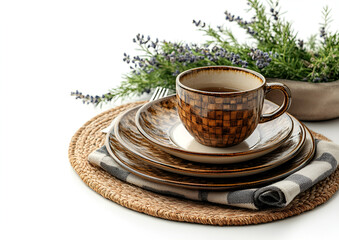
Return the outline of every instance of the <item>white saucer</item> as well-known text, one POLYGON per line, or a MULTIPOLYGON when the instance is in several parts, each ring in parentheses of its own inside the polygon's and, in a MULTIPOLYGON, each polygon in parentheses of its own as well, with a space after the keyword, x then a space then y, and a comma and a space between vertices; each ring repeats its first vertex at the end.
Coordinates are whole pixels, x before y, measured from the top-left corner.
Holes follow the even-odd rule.
POLYGON ((257 128, 256 130, 246 139, 241 143, 237 145, 231 147, 223 148, 216 148, 203 145, 196 141, 189 133, 181 122, 179 122, 170 129, 169 136, 172 141, 179 147, 185 150, 200 153, 209 153, 213 154, 224 153, 228 153, 243 152, 248 151, 260 142, 260 134, 257 128))

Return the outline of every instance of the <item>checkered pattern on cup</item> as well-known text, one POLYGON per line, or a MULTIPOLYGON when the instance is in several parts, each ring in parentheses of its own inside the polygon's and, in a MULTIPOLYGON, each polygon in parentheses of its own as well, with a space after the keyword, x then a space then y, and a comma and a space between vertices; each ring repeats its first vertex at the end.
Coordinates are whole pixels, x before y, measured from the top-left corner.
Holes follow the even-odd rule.
POLYGON ((249 70, 239 68, 222 66, 214 66, 192 69, 184 72, 177 77, 177 85, 176 89, 177 93, 178 113, 182 122, 191 135, 201 144, 214 147, 226 147, 238 144, 245 140, 254 130, 259 122, 263 122, 271 120, 279 116, 286 111, 289 105, 289 92, 285 90, 285 86, 280 86, 272 85, 273 87, 267 85, 264 76, 249 70), (265 95, 271 88, 283 91, 285 98, 283 106, 273 113, 266 116, 262 116, 262 108, 265 95), (211 92, 199 90, 200 86, 210 86, 212 85, 240 89, 236 92, 211 92))

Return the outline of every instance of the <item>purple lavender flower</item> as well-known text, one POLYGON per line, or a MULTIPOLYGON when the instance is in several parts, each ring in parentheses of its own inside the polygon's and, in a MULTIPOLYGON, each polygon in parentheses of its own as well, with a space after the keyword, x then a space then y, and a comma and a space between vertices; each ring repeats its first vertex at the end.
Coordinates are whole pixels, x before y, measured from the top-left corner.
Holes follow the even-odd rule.
POLYGON ((195 21, 197 20, 193 20, 193 24, 197 27, 205 28, 204 27, 206 26, 205 22, 200 21, 202 20, 195 21))
POLYGON ((262 50, 252 48, 250 54, 249 52, 249 56, 253 59, 252 60, 256 61, 256 65, 259 69, 263 69, 263 68, 267 67, 272 60, 270 56, 273 54, 270 51, 269 53, 261 51, 262 50))
MULTIPOLYGON (((226 11, 224 12, 225 16, 225 19, 231 22, 235 21, 236 22, 240 25, 245 26, 249 24, 253 23, 253 21, 246 21, 242 18, 239 16, 235 17, 235 15, 232 15, 230 12, 226 11)), ((218 27, 220 31, 222 30, 218 27)))
POLYGON ((326 43, 327 38, 327 34, 324 26, 320 28, 320 37, 324 39, 324 43, 326 43))
POLYGON ((300 39, 297 40, 298 46, 302 49, 304 46, 304 41, 300 39))
POLYGON ((90 96, 89 94, 85 95, 80 92, 77 90, 75 92, 71 92, 71 96, 75 96, 77 100, 78 99, 82 99, 83 104, 87 104, 91 103, 93 104, 97 104, 105 98, 105 95, 101 96, 103 97, 96 96, 98 95, 94 96, 90 96))

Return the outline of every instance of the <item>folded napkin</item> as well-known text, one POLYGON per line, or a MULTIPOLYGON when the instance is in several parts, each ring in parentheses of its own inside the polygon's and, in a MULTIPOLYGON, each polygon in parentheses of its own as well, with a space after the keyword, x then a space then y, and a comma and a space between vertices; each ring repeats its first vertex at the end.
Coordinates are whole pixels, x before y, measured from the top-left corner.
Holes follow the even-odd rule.
POLYGON ((284 179, 263 187, 231 191, 214 191, 194 190, 171 186, 159 183, 155 183, 136 176, 124 169, 114 161, 107 151, 105 146, 93 152, 89 156, 89 162, 100 167, 115 177, 126 182, 151 191, 172 196, 185 198, 193 200, 203 201, 234 206, 251 209, 281 208, 286 206, 300 193, 308 189, 334 172, 339 164, 339 145, 329 142, 316 140, 316 154, 310 163, 300 170, 290 175, 284 179))

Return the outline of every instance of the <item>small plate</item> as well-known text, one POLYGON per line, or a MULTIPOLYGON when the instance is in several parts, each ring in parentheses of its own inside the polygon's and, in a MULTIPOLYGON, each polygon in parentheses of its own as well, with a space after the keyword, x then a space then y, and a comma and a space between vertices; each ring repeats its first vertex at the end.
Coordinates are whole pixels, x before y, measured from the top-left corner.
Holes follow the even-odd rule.
MULTIPOLYGON (((184 127, 182 127, 177 111, 176 96, 172 95, 155 101, 150 102, 141 107, 136 114, 135 121, 137 127, 141 134, 149 141, 154 144, 162 150, 168 153, 184 159, 196 162, 214 164, 236 163, 260 157, 278 148, 282 143, 286 141, 291 134, 293 129, 293 122, 287 113, 274 120, 265 123, 259 124, 254 133, 250 136, 242 143, 232 147, 226 148, 214 148, 205 146, 195 141, 184 127)), ((271 112, 279 106, 265 99, 263 113, 271 112)))
POLYGON ((304 144, 305 140, 305 130, 301 123, 291 115, 294 126, 291 136, 279 147, 274 151, 254 160, 233 164, 208 164, 191 162, 177 157, 167 153, 154 146, 149 142, 145 140, 138 130, 135 123, 135 115, 141 106, 138 106, 119 115, 115 121, 114 132, 117 139, 122 146, 129 152, 141 160, 155 167, 172 172, 185 175, 199 177, 219 178, 222 177, 233 177, 246 176, 269 170, 282 164, 295 156, 304 144))
POLYGON ((306 139, 304 147, 301 150, 296 156, 285 163, 271 170, 251 176, 232 178, 208 178, 192 177, 169 172, 151 166, 130 153, 127 149, 122 146, 116 138, 114 132, 107 134, 106 145, 108 151, 114 160, 126 170, 142 178, 155 182, 184 188, 211 190, 236 189, 253 187, 273 182, 289 175, 306 165, 313 157, 315 150, 315 143, 313 137, 307 128, 306 131, 306 139))

